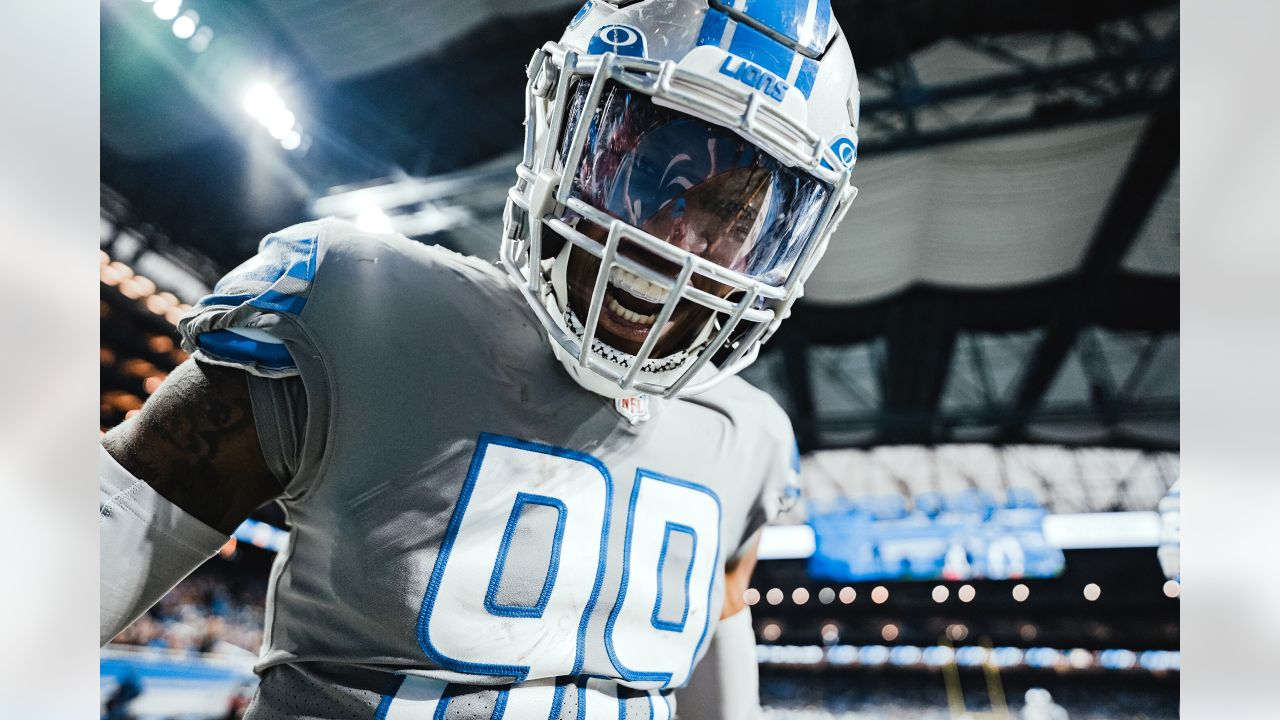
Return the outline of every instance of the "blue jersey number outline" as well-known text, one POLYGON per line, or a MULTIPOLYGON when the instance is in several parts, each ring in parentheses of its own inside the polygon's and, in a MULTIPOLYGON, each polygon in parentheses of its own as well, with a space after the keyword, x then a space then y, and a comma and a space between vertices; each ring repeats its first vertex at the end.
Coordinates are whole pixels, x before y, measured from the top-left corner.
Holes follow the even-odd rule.
MULTIPOLYGON (((467 475, 453 510, 424 595, 417 622, 417 642, 427 658, 444 669, 470 674, 512 677, 517 684, 527 679, 531 666, 514 663, 476 662, 444 653, 431 638, 430 622, 438 601, 440 588, 489 449, 494 446, 574 461, 595 469, 604 483, 599 552, 590 594, 582 608, 571 675, 579 675, 583 668, 587 631, 600 595, 608 558, 609 521, 612 510, 613 478, 604 463, 587 453, 485 432, 479 436, 467 475)), ((559 569, 560 549, 567 516, 572 516, 575 506, 549 494, 520 490, 502 533, 502 540, 486 587, 484 608, 492 616, 538 618, 545 608, 559 569), (546 505, 556 509, 558 516, 547 575, 536 608, 504 606, 496 602, 497 588, 520 510, 526 504, 546 505)), ((710 622, 710 604, 720 556, 719 528, 722 520, 720 499, 709 487, 641 469, 636 474, 628 512, 623 552, 623 571, 617 598, 603 629, 605 646, 618 678, 659 682, 666 687, 673 673, 639 672, 621 666, 613 647, 613 627, 627 593, 627 579, 631 572, 632 532, 636 511, 636 499, 643 479, 657 480, 705 494, 715 501, 716 518, 707 531, 714 536, 701 541, 693 527, 666 522, 673 530, 692 534, 690 563, 685 576, 684 608, 679 629, 683 629, 695 591, 701 594, 702 589, 688 586, 698 551, 715 550, 706 585, 706 606, 700 635, 687 662, 690 670, 705 641, 710 622)), ((664 530, 663 551, 658 559, 658 603, 661 604, 661 562, 665 562, 666 538, 664 530)), ((677 631, 655 621, 656 630, 677 631)), ((656 620, 659 607, 655 605, 652 610, 656 620)))

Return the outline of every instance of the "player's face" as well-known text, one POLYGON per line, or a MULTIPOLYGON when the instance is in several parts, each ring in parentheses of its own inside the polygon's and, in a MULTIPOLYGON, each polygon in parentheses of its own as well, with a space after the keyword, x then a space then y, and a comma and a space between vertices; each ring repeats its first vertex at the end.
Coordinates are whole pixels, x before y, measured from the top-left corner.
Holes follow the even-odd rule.
MULTIPOLYGON (((644 223, 641 229, 682 249, 729 269, 741 271, 746 266, 747 240, 757 234, 766 209, 770 179, 768 173, 758 169, 746 168, 720 174, 695 186, 667 204, 644 223)), ((610 273, 596 334, 602 341, 624 352, 636 355, 652 328, 670 287, 660 287, 617 267, 610 273)), ((687 348, 714 311, 685 299, 680 300, 650 356, 658 359, 687 348)), ((570 307, 581 320, 586 318, 601 260, 575 246, 570 253, 568 273, 570 307)), ((679 274, 679 266, 622 240, 620 254, 673 279, 679 274)), ((729 296, 731 288, 695 273, 692 283, 696 288, 723 298, 729 296)), ((578 226, 587 236, 604 243, 606 229, 585 221, 578 226)))

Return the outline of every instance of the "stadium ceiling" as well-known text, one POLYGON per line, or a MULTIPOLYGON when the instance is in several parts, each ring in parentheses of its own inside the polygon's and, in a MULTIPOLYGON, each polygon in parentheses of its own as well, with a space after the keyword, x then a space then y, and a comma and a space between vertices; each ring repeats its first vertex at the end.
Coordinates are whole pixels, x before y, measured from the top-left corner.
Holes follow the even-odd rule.
MULTIPOLYGON (((789 409, 805 450, 907 443, 1041 443, 1176 451, 1178 444, 1178 5, 1168 1, 834 0, 833 5, 858 60, 863 94, 858 200, 785 329, 747 375, 789 409)), ((205 285, 249 255, 265 232, 315 216, 383 211, 394 228, 419 239, 490 257, 521 134, 523 67, 534 47, 557 35, 578 4, 556 0, 509 2, 282 0, 188 3, 217 34, 204 53, 192 53, 138 0, 105 0, 102 18, 102 176, 113 229, 104 242, 128 233, 132 255, 161 254, 196 272, 205 285), (275 85, 307 135, 302 150, 288 153, 240 108, 245 89, 259 79, 275 85)))

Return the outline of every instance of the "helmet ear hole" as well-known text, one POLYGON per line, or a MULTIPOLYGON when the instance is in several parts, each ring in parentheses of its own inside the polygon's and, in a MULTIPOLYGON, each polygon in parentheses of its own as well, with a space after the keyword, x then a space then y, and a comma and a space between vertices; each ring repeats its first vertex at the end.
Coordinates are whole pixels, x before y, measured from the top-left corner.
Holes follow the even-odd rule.
MULTIPOLYGON (((741 320, 733 329, 723 345, 715 349, 710 362, 720 367, 726 362, 737 347, 738 343, 748 336, 757 323, 741 320)), ((718 313, 713 321, 713 337, 722 327, 728 318, 727 314, 718 313)))
MULTIPOLYGON (((734 351, 738 344, 743 338, 748 336, 757 324, 746 320, 740 320, 731 331, 725 341, 719 348, 714 348, 711 362, 716 365, 722 365, 734 351)), ((711 319, 711 330, 710 337, 714 338, 729 320, 731 315, 725 312, 717 312, 711 319)), ((744 293, 740 291, 733 291, 727 295, 725 299, 736 304, 742 300, 744 293)))
POLYGON ((567 241, 565 237, 548 225, 543 226, 540 260, 547 260, 555 257, 559 255, 567 241))
MULTIPOLYGON (((567 212, 562 218, 577 231, 603 244, 608 232, 605 228, 594 222, 571 212, 567 212)), ((541 261, 553 258, 560 254, 568 240, 563 234, 549 225, 544 225, 543 229, 541 253, 541 261)))

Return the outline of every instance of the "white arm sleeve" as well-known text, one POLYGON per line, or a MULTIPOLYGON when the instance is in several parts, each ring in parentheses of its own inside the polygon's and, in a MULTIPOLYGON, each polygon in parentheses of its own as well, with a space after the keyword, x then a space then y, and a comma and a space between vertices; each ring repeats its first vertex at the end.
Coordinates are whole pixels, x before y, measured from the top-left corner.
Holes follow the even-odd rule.
POLYGON ((756 720, 761 716, 756 646, 749 606, 719 622, 707 653, 697 665, 688 685, 676 691, 678 716, 682 720, 756 720))
POLYGON ((100 645, 107 643, 197 567, 214 554, 228 540, 226 536, 193 517, 155 492, 148 484, 134 477, 100 446, 100 645))

